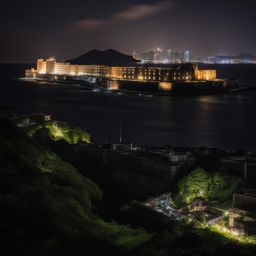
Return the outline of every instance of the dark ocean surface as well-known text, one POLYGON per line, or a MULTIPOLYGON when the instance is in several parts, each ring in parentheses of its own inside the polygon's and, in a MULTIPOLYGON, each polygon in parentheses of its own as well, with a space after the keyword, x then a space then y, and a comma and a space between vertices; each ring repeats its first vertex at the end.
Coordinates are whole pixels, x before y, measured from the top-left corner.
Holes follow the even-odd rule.
MULTIPOLYGON (((96 142, 117 142, 119 138, 119 124, 122 123, 123 139, 128 142, 133 142, 140 145, 154 145, 201 146, 220 147, 230 149, 243 149, 256 152, 256 92, 247 92, 236 94, 212 96, 184 97, 172 97, 156 96, 150 97, 135 95, 130 96, 106 94, 85 91, 74 85, 66 85, 47 83, 38 83, 16 80, 14 79, 24 76, 24 69, 32 65, 10 64, 0 64, 0 74, 1 96, 8 104, 13 106, 18 114, 29 113, 48 113, 58 120, 65 121, 72 126, 80 126, 90 131, 96 142)), ((256 65, 209 65, 218 69, 218 77, 236 78, 245 83, 256 84, 256 65)))

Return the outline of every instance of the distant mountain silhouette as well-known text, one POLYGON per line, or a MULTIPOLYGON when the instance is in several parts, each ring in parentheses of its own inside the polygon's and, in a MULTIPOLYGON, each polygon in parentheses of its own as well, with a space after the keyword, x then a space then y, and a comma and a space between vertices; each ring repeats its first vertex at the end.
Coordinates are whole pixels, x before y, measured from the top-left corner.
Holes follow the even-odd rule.
POLYGON ((118 65, 139 62, 136 60, 131 56, 122 53, 112 49, 107 49, 109 50, 102 51, 95 49, 94 49, 76 58, 66 61, 71 63, 72 64, 104 64, 102 65, 111 64, 118 65))
POLYGON ((233 55, 219 55, 212 57, 216 59, 220 58, 231 59, 246 60, 255 60, 256 56, 256 55, 255 55, 251 53, 242 53, 240 54, 235 56, 233 55))
POLYGON ((250 53, 242 53, 240 54, 235 58, 239 59, 243 59, 254 60, 256 57, 254 54, 250 53))

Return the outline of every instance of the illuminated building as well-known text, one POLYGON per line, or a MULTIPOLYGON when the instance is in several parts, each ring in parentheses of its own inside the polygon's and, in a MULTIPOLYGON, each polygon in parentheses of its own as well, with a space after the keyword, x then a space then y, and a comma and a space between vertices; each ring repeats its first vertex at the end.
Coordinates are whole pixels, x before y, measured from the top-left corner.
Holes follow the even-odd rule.
POLYGON ((159 85, 159 89, 162 91, 171 91, 172 89, 172 83, 170 82, 160 82, 159 85))
POLYGON ((140 60, 144 63, 167 64, 170 63, 189 63, 190 61, 190 52, 189 50, 181 51, 173 51, 172 49, 164 50, 163 50, 159 48, 154 49, 156 50, 152 50, 148 52, 144 53, 140 55, 136 55, 136 58, 140 60))
POLYGON ((39 74, 46 74, 46 61, 45 61, 42 59, 38 59, 37 62, 37 70, 39 74))
POLYGON ((51 79, 65 79, 68 77, 86 77, 104 79, 109 80, 107 87, 118 89, 118 80, 123 81, 153 82, 159 84, 159 88, 164 91, 173 89, 172 83, 180 82, 184 82, 188 83, 194 81, 212 81, 216 80, 216 70, 199 70, 197 64, 191 64, 191 63, 161 66, 157 65, 138 65, 128 66, 94 65, 76 65, 68 63, 59 63, 53 57, 45 60, 41 59, 37 60, 37 69, 26 70, 26 77, 44 79, 44 78, 51 79))
POLYGON ((173 52, 173 63, 182 63, 183 59, 183 52, 177 51, 178 52, 173 52))
POLYGON ((149 57, 148 61, 152 63, 155 62, 156 54, 156 52, 154 51, 150 51, 149 53, 149 57))
POLYGON ((173 54, 171 53, 173 53, 171 49, 170 49, 168 50, 167 51, 167 55, 166 53, 167 56, 166 57, 168 61, 168 63, 173 63, 173 54))
POLYGON ((190 62, 190 51, 187 50, 183 52, 183 62, 186 63, 190 62))
POLYGON ((200 70, 196 69, 195 72, 195 76, 196 80, 205 80, 207 81, 216 79, 216 70, 200 70))
POLYGON ((46 74, 53 74, 57 73, 56 70, 58 69, 55 69, 56 64, 56 60, 52 57, 46 60, 46 74))

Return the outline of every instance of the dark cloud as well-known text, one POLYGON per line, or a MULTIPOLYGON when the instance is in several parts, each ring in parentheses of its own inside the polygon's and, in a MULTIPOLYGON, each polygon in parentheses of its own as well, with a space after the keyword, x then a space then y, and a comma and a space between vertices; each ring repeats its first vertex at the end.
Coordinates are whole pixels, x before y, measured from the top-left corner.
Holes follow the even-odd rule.
POLYGON ((109 48, 115 48, 126 53, 130 53, 134 50, 140 52, 156 47, 169 48, 180 50, 187 49, 198 55, 212 55, 220 53, 235 54, 242 52, 249 52, 256 53, 256 36, 255 31, 256 17, 255 13, 256 5, 256 0, 168 0, 61 0, 45 0, 38 3, 32 0, 1 1, 0 18, 0 61, 9 60, 22 60, 26 61, 54 54, 62 60, 68 59, 94 48, 104 49, 109 48))
POLYGON ((105 18, 91 19, 93 18, 87 19, 83 19, 76 21, 72 22, 72 27, 70 28, 78 31, 85 30, 89 30, 102 29, 106 27, 106 26, 110 26, 115 24, 119 24, 124 22, 128 22, 128 21, 141 19, 149 17, 165 11, 169 10, 172 2, 170 1, 160 1, 155 3, 147 4, 140 4, 132 5, 125 9, 115 13, 105 18))

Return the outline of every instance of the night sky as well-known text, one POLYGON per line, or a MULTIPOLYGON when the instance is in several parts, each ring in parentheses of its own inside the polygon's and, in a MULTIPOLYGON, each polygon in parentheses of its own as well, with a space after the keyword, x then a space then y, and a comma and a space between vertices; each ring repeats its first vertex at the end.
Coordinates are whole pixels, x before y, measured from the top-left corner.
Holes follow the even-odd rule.
POLYGON ((80 55, 91 49, 97 48, 102 50, 112 48, 130 54, 134 51, 143 52, 157 47, 174 49, 178 50, 189 49, 192 53, 202 56, 220 54, 237 54, 243 52, 256 53, 256 0, 250 0, 168 0, 164 1, 148 0, 66 0, 59 1, 49 0, 36 1, 25 0, 10 1, 1 1, 0 18, 0 30, 1 34, 0 41, 0 61, 32 61, 39 57, 47 57, 54 54, 58 59, 63 60, 80 55))

